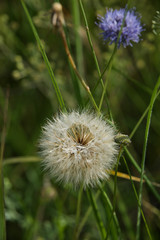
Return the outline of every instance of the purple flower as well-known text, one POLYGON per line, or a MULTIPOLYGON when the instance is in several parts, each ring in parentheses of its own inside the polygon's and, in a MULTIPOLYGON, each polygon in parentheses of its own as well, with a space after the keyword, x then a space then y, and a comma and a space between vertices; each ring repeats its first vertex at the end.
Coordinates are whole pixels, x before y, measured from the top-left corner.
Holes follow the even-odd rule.
MULTIPOLYGON (((126 9, 124 8, 125 9, 115 10, 111 9, 107 10, 106 14, 103 18, 102 16, 98 16, 99 23, 95 23, 104 31, 101 33, 103 36, 104 41, 110 42, 111 45, 114 41, 116 44, 118 36, 118 35, 121 29, 126 9)), ((140 40, 141 32, 144 30, 142 24, 141 26, 140 17, 135 11, 135 9, 132 9, 127 11, 123 27, 118 43, 118 48, 119 48, 121 44, 125 47, 129 45, 132 46, 131 40, 132 41, 138 43, 140 40)))

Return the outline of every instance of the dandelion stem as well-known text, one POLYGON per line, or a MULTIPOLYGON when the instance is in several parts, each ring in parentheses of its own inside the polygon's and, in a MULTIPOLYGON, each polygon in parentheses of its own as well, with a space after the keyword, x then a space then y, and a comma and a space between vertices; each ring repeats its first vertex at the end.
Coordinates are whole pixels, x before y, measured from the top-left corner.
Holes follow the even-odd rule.
MULTIPOLYGON (((144 144, 143 149, 142 161, 141 166, 141 178, 139 190, 139 203, 141 207, 142 201, 142 193, 143 185, 144 171, 145 165, 146 153, 148 140, 150 125, 151 123, 152 111, 157 94, 159 86, 160 86, 160 75, 155 86, 155 87, 152 94, 149 109, 147 119, 145 134, 144 144)), ((140 238, 140 233, 141 215, 141 209, 142 208, 138 207, 137 221, 137 225, 136 240, 139 240, 140 238)))
POLYGON ((83 190, 83 186, 82 184, 79 190, 78 198, 77 205, 76 220, 75 230, 74 235, 74 239, 73 237, 74 240, 78 239, 78 228, 80 216, 81 206, 82 196, 83 190))
MULTIPOLYGON (((77 239, 79 235, 83 228, 83 227, 85 224, 92 210, 92 207, 90 206, 89 205, 88 209, 85 214, 78 227, 77 232, 77 239)), ((100 193, 100 191, 98 190, 95 196, 95 200, 99 197, 100 193)))
MULTIPOLYGON (((110 210, 113 215, 114 222, 116 226, 117 232, 119 237, 121 238, 121 231, 117 216, 116 215, 115 211, 114 214, 113 213, 113 207, 111 203, 109 198, 108 197, 106 193, 100 185, 99 187, 101 192, 104 199, 110 210)), ((108 233, 106 237, 107 240, 109 233, 109 232, 108 233)), ((110 226, 110 223, 109 224, 110 226)))
POLYGON ((87 189, 87 194, 90 202, 92 206, 93 211, 97 222, 97 224, 99 228, 101 234, 101 238, 104 240, 106 236, 106 232, 105 228, 101 219, 100 213, 99 213, 97 205, 94 197, 90 189, 87 189))

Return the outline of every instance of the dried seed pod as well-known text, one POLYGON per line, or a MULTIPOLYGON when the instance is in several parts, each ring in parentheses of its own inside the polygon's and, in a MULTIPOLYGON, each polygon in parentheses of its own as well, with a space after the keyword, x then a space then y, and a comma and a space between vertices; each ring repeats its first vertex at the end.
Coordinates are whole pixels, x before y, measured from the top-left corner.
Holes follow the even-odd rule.
POLYGON ((63 8, 61 4, 57 2, 52 4, 52 9, 51 22, 54 27, 59 28, 63 26, 64 24, 65 26, 65 22, 63 12, 63 8))

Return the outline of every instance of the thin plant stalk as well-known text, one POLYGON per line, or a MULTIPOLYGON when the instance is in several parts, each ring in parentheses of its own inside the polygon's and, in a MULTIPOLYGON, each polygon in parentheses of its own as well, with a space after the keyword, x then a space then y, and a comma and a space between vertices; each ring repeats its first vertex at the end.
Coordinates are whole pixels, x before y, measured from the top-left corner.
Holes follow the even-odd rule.
POLYGON ((10 158, 4 160, 3 162, 3 166, 5 166, 9 164, 23 163, 34 162, 39 162, 40 160, 40 158, 38 157, 33 156, 29 156, 25 157, 24 156, 20 157, 10 158))
POLYGON ((104 240, 106 236, 106 231, 101 218, 96 202, 94 197, 90 189, 87 189, 87 195, 92 207, 96 220, 101 236, 102 239, 104 240))
POLYGON ((139 200, 138 196, 134 183, 132 179, 131 174, 126 161, 124 157, 123 158, 124 162, 126 166, 128 173, 129 173, 132 186, 137 200, 139 208, 140 208, 141 214, 144 221, 147 232, 150 240, 152 240, 152 238, 148 225, 146 220, 141 206, 139 200))
MULTIPOLYGON (((113 60, 117 50, 117 45, 116 43, 111 57, 108 63, 106 69, 105 67, 105 71, 103 71, 103 75, 104 73, 108 68, 108 72, 106 80, 104 86, 102 94, 99 105, 99 111, 101 111, 101 109, 104 98, 107 88, 108 81, 111 69, 112 69, 113 60)), ((101 77, 99 78, 102 78, 102 74, 101 77)))
MULTIPOLYGON (((71 74, 71 78, 73 85, 75 96, 79 105, 82 106, 83 106, 83 99, 81 95, 81 90, 79 84, 80 86, 79 80, 72 67, 68 59, 70 74, 71 74)), ((66 37, 67 43, 70 50, 70 43, 68 35, 68 31, 66 26, 64 26, 64 29, 66 37)))
POLYGON ((85 24, 86 30, 87 35, 89 44, 92 52, 95 63, 98 73, 98 75, 99 75, 102 86, 104 87, 104 85, 101 75, 101 73, 98 62, 95 51, 94 50, 93 44, 91 38, 90 34, 89 27, 87 19, 83 5, 81 0, 79 0, 79 2, 83 16, 85 24))
MULTIPOLYGON (((145 134, 144 144, 143 149, 142 161, 141 166, 141 178, 139 192, 139 201, 140 207, 142 203, 142 199, 143 181, 144 175, 145 163, 147 147, 149 132, 151 122, 152 112, 152 111, 158 90, 158 89, 160 85, 160 75, 157 81, 156 85, 153 91, 150 103, 147 119, 145 134)), ((139 240, 140 238, 140 233, 141 215, 141 210, 139 206, 138 208, 137 221, 137 225, 136 240, 139 240)))
POLYGON ((3 170, 3 159, 5 143, 6 133, 7 115, 8 111, 9 93, 9 89, 7 89, 5 104, 4 109, 3 130, 2 128, 2 132, 1 139, 0 158, 0 240, 6 240, 6 225, 5 216, 4 199, 4 187, 3 170))
MULTIPOLYGON (((23 157, 10 158, 4 159, 3 164, 3 166, 7 166, 8 164, 25 163, 30 163, 39 162, 40 160, 40 158, 39 157, 31 156, 26 157, 22 156, 23 157)), ((156 182, 151 182, 145 174, 144 176, 144 180, 150 188, 153 193, 154 194, 156 195, 157 193, 157 198, 159 195, 159 198, 158 198, 160 201, 160 196, 153 186, 160 187, 160 184, 156 182), (154 191, 155 189, 155 193, 154 191)), ((125 147, 125 151, 133 164, 140 173, 141 169, 133 158, 129 151, 125 147)), ((125 179, 130 179, 130 177, 126 174, 121 172, 117 172, 117 177, 119 177, 125 179)), ((140 182, 140 178, 138 178, 134 176, 132 176, 132 180, 135 181, 140 182)), ((115 176, 115 171, 113 170, 111 170, 107 173, 114 176, 115 176)))
MULTIPOLYGON (((113 210, 113 207, 111 203, 109 198, 108 197, 106 193, 101 186, 99 186, 100 192, 101 190, 102 195, 105 200, 105 201, 109 208, 112 214, 113 210)), ((115 222, 117 232, 119 237, 121 236, 121 231, 117 216, 116 217, 116 213, 114 213, 113 216, 114 224, 115 222)), ((106 237, 107 239, 107 236, 106 237)))
POLYGON ((107 240, 109 236, 110 230, 112 219, 115 213, 116 203, 116 196, 117 180, 117 175, 119 163, 122 151, 123 151, 122 147, 120 147, 119 153, 117 159, 116 167, 115 171, 114 182, 113 199, 113 205, 112 212, 109 222, 109 228, 107 233, 106 240, 107 240))
POLYGON ((69 49, 68 46, 66 39, 66 38, 62 25, 59 29, 63 42, 66 53, 68 57, 70 63, 74 71, 81 83, 84 88, 88 94, 90 98, 93 105, 98 113, 100 114, 100 112, 96 103, 91 92, 89 87, 81 76, 78 70, 77 69, 77 68, 71 54, 69 49))
MULTIPOLYGON (((100 69, 99 65, 93 45, 91 37, 88 23, 84 8, 83 4, 81 0, 79 0, 79 2, 83 16, 85 24, 88 41, 92 52, 93 57, 97 70, 99 78, 98 82, 98 84, 100 80, 102 88, 103 89, 104 89, 104 85, 102 77, 103 77, 103 73, 102 75, 100 69)), ((109 104, 107 97, 105 99, 107 103, 108 110, 109 116, 109 117, 112 121, 112 114, 110 109, 109 104)), ((96 85, 92 92, 93 95, 98 85, 96 85)), ((89 101, 87 101, 86 106, 88 102, 89 101)))
POLYGON ((82 184, 79 190, 77 204, 76 220, 75 230, 74 235, 74 239, 73 237, 74 240, 78 239, 78 227, 80 218, 81 206, 82 197, 83 191, 83 186, 82 184))
MULTIPOLYGON (((78 237, 80 234, 80 233, 82 230, 88 218, 92 211, 92 207, 90 206, 89 206, 87 211, 86 212, 84 216, 79 224, 77 231, 77 239, 78 237)), ((95 200, 99 197, 100 193, 100 191, 98 190, 95 195, 95 200)))
MULTIPOLYGON (((142 115, 134 128, 131 133, 129 137, 132 138, 138 128, 143 120, 147 114, 147 113, 149 110, 150 104, 146 109, 142 115)), ((156 99, 159 95, 160 93, 160 90, 159 90, 156 95, 156 99)))
MULTIPOLYGON (((125 10, 124 16, 120 31, 119 32, 116 43, 115 44, 111 57, 108 63, 103 72, 101 77, 102 77, 107 69, 108 69, 108 72, 106 81, 105 81, 103 90, 100 101, 99 106, 99 111, 101 111, 101 109, 103 102, 104 98, 107 88, 108 80, 110 73, 110 72, 112 68, 113 60, 116 53, 117 52, 118 44, 122 31, 125 21, 126 15, 127 15, 128 7, 128 5, 125 10)), ((130 2, 129 0, 128 2, 130 2)))
MULTIPOLYGON (((146 182, 146 183, 156 198, 160 203, 160 195, 155 188, 152 183, 146 175, 144 173, 144 179, 146 182)), ((125 152, 129 158, 129 159, 132 163, 139 173, 141 173, 141 169, 137 163, 136 161, 131 154, 127 149, 128 148, 124 148, 125 152)))
POLYGON ((47 68, 53 84, 56 94, 61 110, 66 111, 66 109, 62 95, 59 88, 55 77, 49 61, 44 49, 44 48, 41 42, 38 34, 36 29, 34 25, 31 17, 24 1, 22 0, 21 1, 21 3, 26 15, 32 30, 38 45, 43 58, 47 68))

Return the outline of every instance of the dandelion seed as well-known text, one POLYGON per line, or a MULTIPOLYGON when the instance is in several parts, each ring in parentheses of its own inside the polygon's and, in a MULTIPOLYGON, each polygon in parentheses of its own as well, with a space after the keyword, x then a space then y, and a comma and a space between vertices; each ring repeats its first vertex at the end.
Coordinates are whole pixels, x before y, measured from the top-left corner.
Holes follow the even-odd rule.
POLYGON ((95 23, 104 31, 101 33, 105 42, 110 42, 110 44, 111 44, 115 42, 116 44, 118 37, 123 22, 124 20, 124 24, 118 43, 118 48, 119 48, 121 44, 125 47, 129 45, 132 46, 131 40, 132 41, 138 43, 140 40, 141 32, 144 31, 142 24, 141 26, 140 18, 140 14, 136 13, 134 8, 130 10, 127 11, 126 16, 125 15, 125 13, 126 9, 124 8, 125 9, 115 10, 111 9, 107 10, 106 14, 104 17, 100 16, 98 16, 99 23, 95 23), (124 15, 125 16, 125 20, 124 17, 124 15))
POLYGON ((70 113, 63 113, 58 116, 51 121, 48 121, 46 125, 43 128, 42 136, 40 142, 41 154, 43 158, 43 164, 46 170, 49 170, 50 174, 58 181, 60 181, 66 184, 71 184, 75 189, 81 185, 85 188, 90 186, 93 187, 99 184, 103 180, 108 178, 108 172, 115 164, 115 156, 117 153, 117 145, 114 140, 115 138, 115 133, 112 127, 103 120, 92 114, 85 112, 79 113, 74 111, 70 113))

